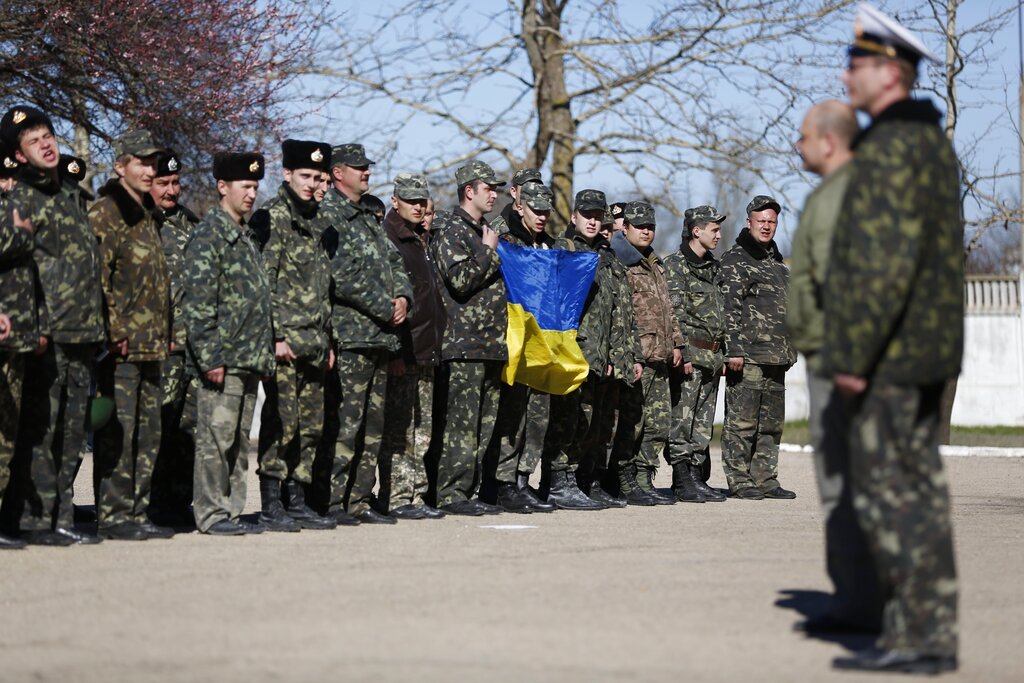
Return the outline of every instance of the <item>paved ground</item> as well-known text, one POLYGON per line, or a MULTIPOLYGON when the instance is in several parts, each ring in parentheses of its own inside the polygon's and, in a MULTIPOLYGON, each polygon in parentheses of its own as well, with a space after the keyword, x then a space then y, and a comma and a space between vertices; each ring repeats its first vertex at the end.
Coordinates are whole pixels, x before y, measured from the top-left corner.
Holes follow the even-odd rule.
MULTIPOLYGON (((139 544, 106 542, 96 547, 5 552, 0 560, 4 575, 0 596, 0 681, 151 682, 460 681, 772 681, 885 680, 878 677, 831 672, 829 661, 855 644, 810 640, 790 632, 801 611, 819 605, 827 586, 822 567, 821 523, 807 454, 785 454, 781 480, 800 494, 796 501, 747 501, 582 513, 405 522, 393 526, 222 539, 192 534, 139 544), (483 528, 491 524, 536 526, 525 529, 483 528)), ((1024 681, 1024 458, 947 458, 955 496, 954 509, 962 593, 962 669, 946 681, 1024 681)), ((711 483, 724 484, 718 468, 711 483)))

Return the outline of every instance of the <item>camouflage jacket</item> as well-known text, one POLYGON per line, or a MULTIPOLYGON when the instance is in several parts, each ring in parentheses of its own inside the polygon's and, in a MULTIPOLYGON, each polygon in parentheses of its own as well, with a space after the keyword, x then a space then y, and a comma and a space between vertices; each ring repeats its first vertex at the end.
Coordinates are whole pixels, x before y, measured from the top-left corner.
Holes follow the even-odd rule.
POLYGON ((98 247, 87 216, 80 205, 77 192, 54 177, 43 174, 28 165, 19 169, 19 180, 9 198, 33 224, 35 243, 33 255, 38 271, 46 313, 45 324, 42 331, 56 343, 78 344, 102 343, 106 338, 98 247))
POLYGON ((751 236, 745 227, 737 238, 736 243, 722 258, 722 273, 725 311, 725 357, 741 357, 756 364, 791 366, 796 360, 796 354, 788 340, 785 323, 788 270, 773 239, 766 249, 751 236))
POLYGON ((506 333, 508 324, 507 295, 500 268, 501 264, 498 253, 482 243, 482 226, 476 222, 461 208, 456 208, 447 218, 431 241, 431 247, 440 282, 447 318, 447 327, 442 346, 442 360, 496 360, 507 361, 506 333))
POLYGON ((179 204, 174 209, 162 212, 164 219, 160 226, 160 235, 169 277, 170 289, 171 341, 175 344, 174 354, 184 354, 186 343, 185 327, 181 307, 184 288, 184 259, 185 249, 199 220, 187 207, 179 204))
POLYGON ((11 319, 11 333, 5 341, 0 342, 0 351, 28 352, 36 349, 41 330, 45 322, 45 310, 42 306, 42 299, 33 258, 34 238, 33 233, 14 226, 11 213, 13 207, 7 202, 6 193, 0 196, 0 313, 6 314, 11 319))
POLYGON ((269 282, 275 340, 285 340, 297 358, 316 363, 326 360, 330 334, 330 287, 331 265, 321 239, 323 230, 321 221, 317 220, 318 208, 315 202, 302 202, 283 182, 276 196, 267 201, 249 220, 253 230, 268 235, 261 254, 269 282))
POLYGON ((645 256, 630 244, 621 231, 614 234, 611 241, 612 250, 626 268, 626 273, 631 292, 636 328, 644 363, 671 362, 673 348, 685 348, 685 339, 681 333, 669 296, 665 267, 652 249, 645 256))
POLYGON ((365 349, 385 349, 396 353, 400 347, 399 329, 392 325, 393 299, 405 296, 408 302, 408 316, 414 304, 411 284, 405 272, 401 256, 377 222, 372 210, 350 200, 332 187, 319 207, 324 219, 338 232, 338 248, 331 264, 332 320, 335 342, 340 350, 365 349))
POLYGON ((185 281, 182 308, 186 329, 191 372, 204 372, 224 366, 227 370, 252 372, 263 376, 271 374, 275 368, 269 283, 251 232, 246 224, 238 224, 218 205, 210 210, 194 231, 185 253, 185 281))
POLYGON ((511 202, 508 202, 497 215, 487 223, 501 238, 509 233, 513 226, 523 230, 520 216, 515 211, 511 202))
POLYGON ((716 371, 722 367, 724 360, 722 347, 724 342, 725 320, 721 264, 709 250, 703 257, 696 256, 685 237, 679 250, 666 257, 664 263, 667 273, 670 300, 688 344, 684 352, 685 359, 700 367, 716 371), (719 349, 703 348, 719 343, 719 349))
POLYGON ((822 358, 826 374, 847 373, 890 384, 921 385, 942 382, 959 374, 964 338, 964 289, 963 225, 958 163, 952 147, 938 124, 941 116, 929 101, 903 100, 882 111, 857 140, 849 185, 840 211, 844 226, 834 234, 825 291, 825 334, 822 358))
POLYGON ((824 312, 823 289, 827 273, 832 238, 840 218, 840 209, 849 181, 851 165, 847 163, 834 171, 807 198, 793 242, 786 314, 788 334, 795 349, 807 355, 808 369, 816 373, 820 372, 820 356, 817 352, 821 349, 824 337, 824 312))
POLYGON ((111 179, 100 191, 101 198, 91 207, 89 214, 90 225, 99 242, 102 284, 104 292, 110 342, 129 341, 126 361, 162 360, 166 358, 169 340, 169 317, 170 299, 169 278, 153 202, 149 194, 144 195, 145 205, 140 205, 116 179, 111 179))
POLYGON ((577 340, 592 372, 605 378, 607 366, 611 364, 614 378, 633 380, 632 366, 636 362, 642 362, 633 328, 632 299, 631 295, 621 296, 624 287, 628 289, 628 285, 625 268, 612 252, 609 243, 598 235, 592 245, 571 229, 555 242, 555 247, 575 251, 599 253, 598 268, 586 301, 577 334, 577 340))

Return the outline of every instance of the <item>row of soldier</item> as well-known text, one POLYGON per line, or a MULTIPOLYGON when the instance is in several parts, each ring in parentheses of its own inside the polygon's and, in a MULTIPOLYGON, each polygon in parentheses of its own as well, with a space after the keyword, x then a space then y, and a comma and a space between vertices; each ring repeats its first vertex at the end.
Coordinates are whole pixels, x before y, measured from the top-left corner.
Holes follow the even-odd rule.
POLYGON ((0 314, 4 369, 3 472, 15 462, 5 521, 4 545, 92 543, 100 538, 74 529, 72 496, 91 394, 113 399, 113 416, 94 433, 94 483, 99 537, 129 540, 171 536, 171 527, 192 521, 204 533, 230 535, 462 515, 545 512, 725 500, 725 493, 707 486, 709 447, 720 375, 728 376, 723 458, 730 494, 741 499, 793 498, 776 477, 784 405, 784 374, 796 359, 784 331, 787 271, 773 240, 780 206, 771 196, 756 196, 747 207, 747 225, 721 263, 713 256, 726 217, 707 205, 688 210, 680 249, 662 261, 654 252, 655 210, 643 201, 608 205, 603 191, 577 192, 570 224, 558 233, 551 227, 552 193, 535 169, 518 170, 509 189, 512 201, 488 224, 502 182, 488 165, 474 160, 456 170, 458 207, 436 218, 424 175, 399 174, 388 212, 368 191, 372 163, 361 145, 287 140, 282 145, 283 180, 275 196, 252 213, 265 164, 259 153, 218 153, 213 170, 220 201, 201 221, 180 202, 181 160, 143 130, 130 132, 115 143, 114 175, 93 199, 79 185, 85 162, 60 155, 50 120, 38 109, 25 106, 10 109, 0 124, 6 147, 0 314), (591 373, 580 389, 563 396, 501 382, 508 306, 496 247, 499 239, 531 248, 597 252, 600 264, 576 335, 591 373), (261 381, 265 392, 257 448, 261 512, 257 523, 243 521, 248 437, 261 381), (673 468, 671 494, 653 486, 661 457, 673 468), (529 479, 543 462, 539 490, 529 479))

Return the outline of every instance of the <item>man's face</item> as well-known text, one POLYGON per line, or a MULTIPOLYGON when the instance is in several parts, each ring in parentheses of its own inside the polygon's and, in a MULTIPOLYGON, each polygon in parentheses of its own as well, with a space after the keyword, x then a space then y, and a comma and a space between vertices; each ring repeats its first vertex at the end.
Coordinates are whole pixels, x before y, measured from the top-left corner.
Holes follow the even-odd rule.
POLYGON ((747 218, 746 225, 754 239, 763 246, 767 246, 773 239, 778 225, 777 220, 777 213, 773 208, 768 208, 761 211, 752 212, 747 218))
POLYGON ((850 58, 847 69, 842 73, 841 79, 847 91, 849 102, 855 109, 870 112, 871 106, 884 92, 887 78, 893 77, 889 70, 897 67, 889 60, 871 56, 856 56, 850 58))
POLYGON ((653 242, 655 235, 655 225, 639 225, 635 226, 625 222, 624 232, 626 239, 635 247, 642 251, 648 248, 653 242))
POLYGON ((13 189, 16 184, 16 179, 13 177, 9 178, 0 178, 0 191, 5 192, 9 192, 13 189))
POLYGON ((155 177, 152 182, 152 186, 150 190, 150 194, 158 207, 164 210, 170 210, 177 206, 181 191, 180 178, 179 173, 167 176, 155 177))
POLYGON ((602 224, 599 231, 601 236, 606 240, 610 241, 615 230, 614 226, 614 222, 610 223, 602 224))
POLYGON ((796 148, 802 159, 804 169, 821 176, 827 156, 828 150, 827 139, 818 133, 817 127, 813 121, 814 115, 811 111, 805 118, 799 130, 800 136, 796 143, 796 148))
POLYGON ((701 226, 694 226, 692 229, 692 235, 705 250, 714 250, 717 246, 721 237, 721 225, 718 223, 707 223, 701 226))
POLYGON ((343 164, 336 167, 340 173, 340 183, 345 192, 355 194, 363 194, 368 191, 369 181, 371 174, 369 166, 363 166, 357 167, 343 164))
POLYGON ((521 217, 523 225, 534 236, 538 235, 544 231, 544 227, 550 215, 550 210, 535 210, 526 203, 524 202, 514 208, 521 217))
POLYGON ((41 125, 22 131, 15 155, 17 162, 24 164, 28 164, 40 170, 50 170, 56 168, 59 163, 59 149, 53 132, 46 125, 41 125))
POLYGON ((587 210, 585 211, 574 211, 572 218, 575 231, 589 241, 593 240, 600 230, 604 214, 603 210, 587 210))
POLYGON ((613 232, 616 232, 624 230, 625 224, 623 217, 615 217, 613 227, 613 232))
POLYGON ((321 171, 313 169, 284 169, 284 176, 285 181, 296 195, 302 200, 307 201, 314 199, 317 188, 321 182, 321 171))
POLYGON ((156 172, 157 157, 152 155, 144 158, 129 156, 125 162, 119 161, 115 162, 115 171, 127 187, 135 192, 140 196, 150 192, 156 172))
POLYGON ((427 200, 427 203, 421 223, 425 231, 429 232, 432 228, 432 224, 436 215, 433 200, 427 200))
POLYGON ((321 202, 326 194, 326 193, 329 188, 329 181, 330 177, 328 173, 320 172, 320 179, 315 189, 313 198, 317 202, 321 202))
POLYGON ((471 202, 472 206, 482 214, 486 214, 492 210, 497 196, 497 186, 489 185, 481 181, 476 181, 468 192, 472 192, 471 202))
POLYGON ((230 212, 240 217, 246 217, 251 211, 257 197, 258 181, 250 180, 226 181, 220 180, 218 184, 218 188, 224 198, 223 200, 230 212))
POLYGON ((404 222, 411 224, 420 224, 425 216, 429 200, 425 199, 420 199, 406 200, 394 195, 392 198, 392 206, 404 222))

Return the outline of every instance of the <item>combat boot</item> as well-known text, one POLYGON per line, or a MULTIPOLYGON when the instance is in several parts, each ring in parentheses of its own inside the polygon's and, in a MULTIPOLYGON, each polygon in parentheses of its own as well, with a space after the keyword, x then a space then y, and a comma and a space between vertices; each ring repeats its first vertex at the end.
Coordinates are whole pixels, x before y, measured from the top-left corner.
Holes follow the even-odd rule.
POLYGON ((620 494, 626 501, 628 505, 643 506, 653 506, 658 504, 654 498, 640 488, 636 479, 636 470, 635 465, 628 463, 619 465, 618 474, 620 494))
POLYGON ((704 495, 698 490, 696 484, 690 474, 688 464, 684 462, 677 462, 672 465, 672 490, 677 499, 682 502, 704 503, 706 499, 704 495))
POLYGON ((261 508, 258 521, 269 531, 289 532, 298 532, 301 528, 298 523, 286 513, 281 501, 281 481, 271 477, 261 476, 259 480, 260 484, 261 508))
POLYGON ((661 492, 655 487, 653 482, 656 468, 652 467, 644 467, 636 466, 636 479, 638 487, 653 498, 656 504, 661 505, 673 505, 676 501, 675 496, 669 496, 661 492))
POLYGON ((570 510, 599 510, 606 509, 607 505, 591 499, 578 488, 574 473, 563 471, 552 471, 549 491, 547 501, 554 504, 559 508, 570 510))
POLYGON ((706 502, 724 502, 728 497, 719 491, 707 485, 703 475, 703 470, 702 465, 697 465, 689 464, 688 469, 690 476, 693 480, 697 490, 704 495, 706 502))
POLYGON ((555 511, 556 507, 553 503, 542 501, 536 494, 530 486, 529 481, 529 475, 525 473, 517 472, 516 487, 520 494, 528 499, 533 511, 546 513, 555 511))
POLYGON ((531 513, 534 511, 529 497, 518 489, 515 484, 501 481, 498 485, 496 501, 497 505, 502 508, 505 512, 527 514, 531 513))
POLYGON ((335 529, 338 523, 333 519, 319 515, 305 503, 303 484, 292 479, 285 482, 285 489, 288 501, 287 514, 299 524, 301 528, 315 530, 335 529))
POLYGON ((594 500, 602 503, 609 507, 622 508, 627 506, 627 501, 623 498, 615 497, 604 489, 599 481, 595 480, 591 485, 587 495, 594 500))

